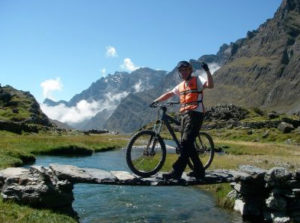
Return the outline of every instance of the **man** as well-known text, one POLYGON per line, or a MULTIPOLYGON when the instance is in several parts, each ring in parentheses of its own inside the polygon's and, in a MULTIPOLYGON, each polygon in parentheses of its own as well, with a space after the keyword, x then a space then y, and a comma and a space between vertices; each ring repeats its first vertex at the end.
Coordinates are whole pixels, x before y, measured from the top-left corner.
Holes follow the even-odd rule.
POLYGON ((205 170, 199 158, 194 145, 195 140, 200 130, 203 121, 205 109, 203 103, 203 90, 207 88, 213 88, 214 85, 212 76, 206 63, 201 64, 202 68, 206 71, 207 77, 207 81, 203 83, 198 75, 198 77, 192 76, 193 70, 192 65, 186 61, 180 61, 177 66, 177 69, 183 81, 172 90, 162 95, 152 102, 156 103, 164 101, 177 94, 180 98, 180 106, 181 104, 180 112, 182 116, 181 125, 182 130, 181 139, 181 153, 178 159, 173 165, 173 170, 169 173, 163 175, 163 178, 168 179, 180 179, 183 172, 188 162, 190 156, 194 166, 194 171, 187 175, 200 179, 204 178, 205 174, 205 170))

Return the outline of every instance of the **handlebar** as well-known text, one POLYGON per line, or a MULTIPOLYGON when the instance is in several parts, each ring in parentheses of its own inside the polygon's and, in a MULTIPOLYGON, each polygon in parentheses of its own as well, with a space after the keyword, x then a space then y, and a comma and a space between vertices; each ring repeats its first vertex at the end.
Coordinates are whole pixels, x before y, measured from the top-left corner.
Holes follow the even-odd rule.
POLYGON ((178 102, 172 101, 170 102, 168 102, 164 104, 154 103, 150 104, 149 106, 152 108, 156 108, 157 107, 161 108, 171 106, 178 104, 180 104, 180 102, 176 101, 178 102))

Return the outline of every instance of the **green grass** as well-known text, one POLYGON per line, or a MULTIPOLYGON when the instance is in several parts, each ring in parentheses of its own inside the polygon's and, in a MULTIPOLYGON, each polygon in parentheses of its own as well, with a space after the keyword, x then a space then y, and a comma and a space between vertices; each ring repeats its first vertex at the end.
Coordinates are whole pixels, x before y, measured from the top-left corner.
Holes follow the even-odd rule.
POLYGON ((61 135, 48 133, 48 135, 42 134, 25 134, 21 135, 0 131, 0 169, 5 168, 11 166, 19 166, 24 164, 24 162, 32 160, 35 155, 44 154, 50 154, 54 155, 63 154, 63 153, 72 155, 73 154, 85 154, 85 152, 96 152, 107 149, 120 148, 126 145, 128 141, 126 137, 111 135, 110 134, 92 135, 88 136, 84 135, 61 135))
POLYGON ((212 135, 214 139, 219 138, 217 139, 226 140, 244 141, 249 142, 257 142, 266 143, 273 142, 286 144, 289 140, 290 143, 295 145, 300 144, 300 134, 293 132, 284 134, 279 131, 278 129, 274 128, 250 129, 246 129, 237 128, 233 129, 216 129, 208 131, 208 133, 212 135))
POLYGON ((219 184, 203 185, 196 186, 202 190, 208 191, 209 192, 213 195, 216 200, 216 202, 217 206, 228 209, 232 210, 234 205, 234 201, 228 198, 227 195, 232 189, 230 185, 230 183, 223 183, 219 184))
POLYGON ((53 211, 42 209, 37 209, 31 208, 27 206, 21 205, 11 202, 3 202, 3 200, 0 196, 0 222, 11 223, 63 223, 61 222, 68 223, 73 223, 77 222, 76 220, 72 218, 62 214, 54 213, 53 211))
MULTIPOLYGON (((82 154, 82 152, 90 151, 100 152, 98 151, 115 148, 120 148, 126 145, 128 141, 128 137, 119 135, 102 134, 100 135, 89 135, 89 136, 80 134, 64 135, 59 135, 50 131, 46 134, 24 134, 20 135, 5 131, 0 131, 0 169, 12 166, 19 166, 24 165, 25 162, 32 161, 37 154, 47 154, 58 155, 63 153, 71 155, 75 153, 82 154)), ((63 214, 54 213, 53 211, 41 209, 36 209, 11 202, 3 202, 2 198, 0 198, 0 222, 10 223, 47 223, 76 222, 76 220, 63 214)))

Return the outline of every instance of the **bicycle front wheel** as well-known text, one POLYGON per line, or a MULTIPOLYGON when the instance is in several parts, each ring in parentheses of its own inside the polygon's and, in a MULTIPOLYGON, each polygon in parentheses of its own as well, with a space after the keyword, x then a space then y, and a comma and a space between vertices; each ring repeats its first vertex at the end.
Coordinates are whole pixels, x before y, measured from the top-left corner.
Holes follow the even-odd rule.
POLYGON ((148 177, 158 172, 162 167, 165 161, 166 155, 166 150, 165 145, 161 137, 157 135, 153 131, 145 130, 146 131, 141 131, 137 133, 131 138, 127 147, 126 156, 126 160, 128 165, 132 172, 142 177, 148 177))
MULTIPOLYGON (((199 132, 198 136, 196 137, 195 144, 196 150, 198 154, 198 156, 204 167, 206 169, 210 166, 213 160, 214 156, 214 144, 212 139, 210 135, 204 132, 199 132)), ((194 169, 193 164, 190 158, 189 157, 188 163, 189 167, 193 170, 194 169)))

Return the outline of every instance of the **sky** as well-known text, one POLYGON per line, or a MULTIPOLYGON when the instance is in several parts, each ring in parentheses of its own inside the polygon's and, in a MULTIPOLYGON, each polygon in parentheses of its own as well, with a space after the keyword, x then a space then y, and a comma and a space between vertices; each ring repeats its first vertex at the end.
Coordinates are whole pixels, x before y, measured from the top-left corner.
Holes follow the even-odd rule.
POLYGON ((220 46, 224 43, 228 44, 246 36, 247 31, 256 29, 269 18, 272 18, 282 0, 163 0, 0 0, 0 82, 2 86, 10 85, 20 90, 30 91, 40 103, 47 97, 56 100, 69 100, 75 95, 86 89, 94 82, 101 78, 118 71, 125 71, 130 72, 141 67, 147 67, 169 71, 173 69, 180 60, 196 59, 205 54, 216 54, 220 46))

